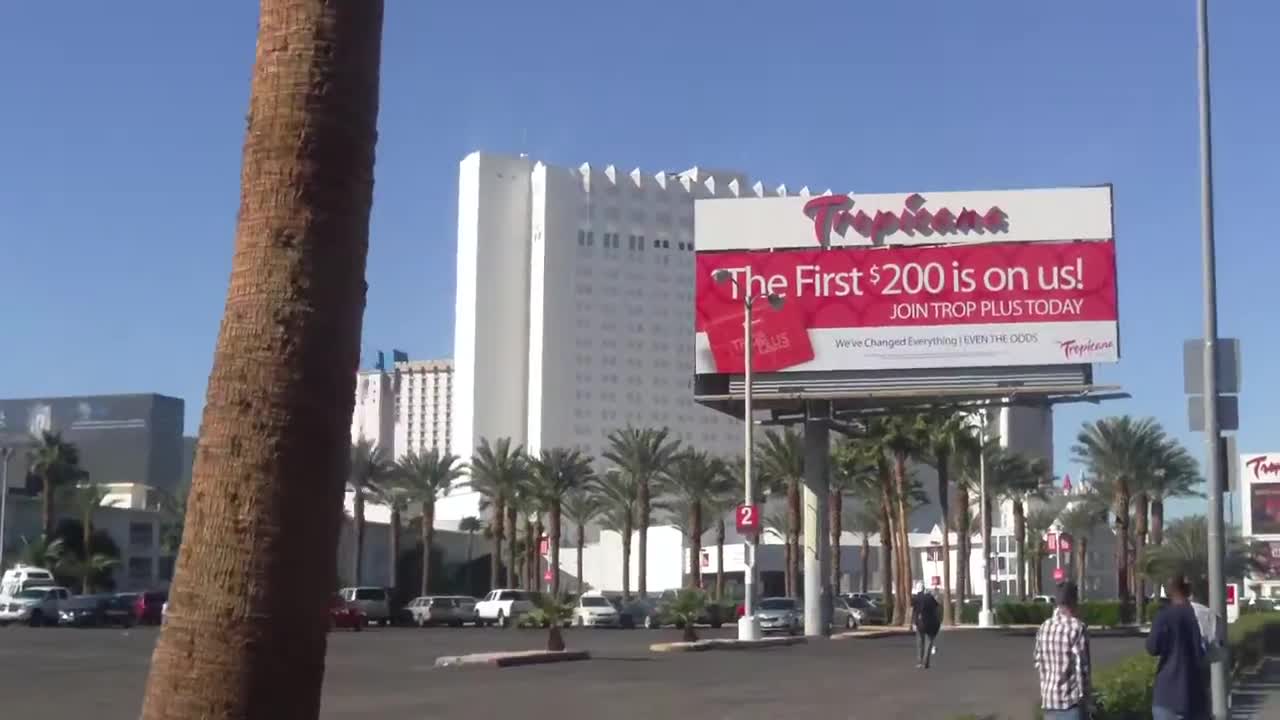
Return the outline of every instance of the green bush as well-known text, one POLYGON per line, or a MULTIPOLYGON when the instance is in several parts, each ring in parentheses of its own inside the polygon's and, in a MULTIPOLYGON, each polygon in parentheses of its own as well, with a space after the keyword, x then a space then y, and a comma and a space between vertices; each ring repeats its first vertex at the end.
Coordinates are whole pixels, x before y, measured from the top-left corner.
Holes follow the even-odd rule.
POLYGON ((1115 627, 1123 624, 1124 615, 1122 603, 1114 601, 1091 601, 1080 603, 1078 616, 1089 628, 1110 627, 1115 627))
POLYGON ((959 606, 959 622, 962 624, 972 624, 976 625, 978 623, 981 606, 973 603, 968 603, 963 605, 959 606))
POLYGON ((1150 720, 1151 714, 1153 683, 1156 667, 1156 659, 1145 654, 1132 656, 1116 664, 1100 669, 1094 676, 1095 711, 1093 716, 1094 720, 1150 720))
POLYGON ((1039 625, 1051 617, 1054 607, 1046 603, 1032 603, 1006 602, 998 605, 995 609, 997 625, 1039 625))
MULTIPOLYGON (((1055 606, 1044 603, 1028 603, 1006 602, 998 605, 995 609, 997 623, 1003 625, 1039 625, 1052 616, 1055 606)), ((1116 601, 1094 601, 1080 603, 1077 616, 1091 628, 1114 627, 1122 625, 1127 614, 1123 605, 1116 601)), ((962 612, 962 622, 976 622, 978 608, 974 607, 971 612, 972 620, 966 619, 962 612)), ((971 610, 966 606, 965 611, 971 610)))

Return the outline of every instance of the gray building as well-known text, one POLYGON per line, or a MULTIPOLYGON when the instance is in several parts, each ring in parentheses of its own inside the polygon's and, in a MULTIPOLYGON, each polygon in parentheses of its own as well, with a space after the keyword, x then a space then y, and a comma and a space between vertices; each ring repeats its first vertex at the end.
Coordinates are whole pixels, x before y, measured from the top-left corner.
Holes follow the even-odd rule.
MULTIPOLYGON (((184 404, 183 399, 155 394, 0 399, 0 444, 19 447, 33 443, 43 431, 59 432, 79 449, 81 464, 94 482, 139 484, 168 491, 174 491, 188 469, 184 466, 183 426, 184 404)), ((20 449, 11 461, 8 475, 10 488, 29 487, 27 455, 20 449)))

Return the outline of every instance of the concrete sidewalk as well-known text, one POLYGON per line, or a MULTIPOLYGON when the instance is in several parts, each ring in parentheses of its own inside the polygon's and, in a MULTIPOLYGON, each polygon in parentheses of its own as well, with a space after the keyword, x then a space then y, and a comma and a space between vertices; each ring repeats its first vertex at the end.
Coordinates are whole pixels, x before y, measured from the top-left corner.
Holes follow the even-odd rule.
POLYGON ((1280 658, 1268 658, 1258 672, 1245 678, 1238 682, 1232 692, 1231 720, 1270 720, 1280 717, 1280 658))

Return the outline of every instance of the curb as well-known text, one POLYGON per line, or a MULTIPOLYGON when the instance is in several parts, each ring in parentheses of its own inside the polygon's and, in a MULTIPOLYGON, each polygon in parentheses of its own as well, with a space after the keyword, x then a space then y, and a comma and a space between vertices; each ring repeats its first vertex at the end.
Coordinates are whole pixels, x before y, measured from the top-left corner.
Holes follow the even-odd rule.
POLYGON ((671 652, 698 652, 714 650, 745 650, 758 648, 781 647, 807 643, 807 637, 778 637, 755 640, 719 639, 711 639, 692 642, 680 642, 658 643, 650 645, 650 651, 662 653, 671 652))
POLYGON ((457 656, 443 656, 436 659, 434 667, 484 666, 500 668, 589 660, 591 655, 585 651, 547 651, 536 650, 532 651, 483 653, 457 656))
POLYGON ((835 640, 862 639, 870 639, 914 635, 914 631, 901 629, 887 629, 883 630, 860 630, 833 634, 830 639, 835 640))

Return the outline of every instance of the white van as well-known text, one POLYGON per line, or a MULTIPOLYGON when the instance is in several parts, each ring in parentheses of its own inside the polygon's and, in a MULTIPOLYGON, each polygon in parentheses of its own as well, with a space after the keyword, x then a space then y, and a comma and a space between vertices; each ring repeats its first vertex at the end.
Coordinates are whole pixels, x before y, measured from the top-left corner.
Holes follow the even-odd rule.
POLYGON ((55 586, 56 582, 50 570, 22 564, 16 564, 13 568, 6 570, 0 580, 0 597, 11 597, 26 589, 55 586))

